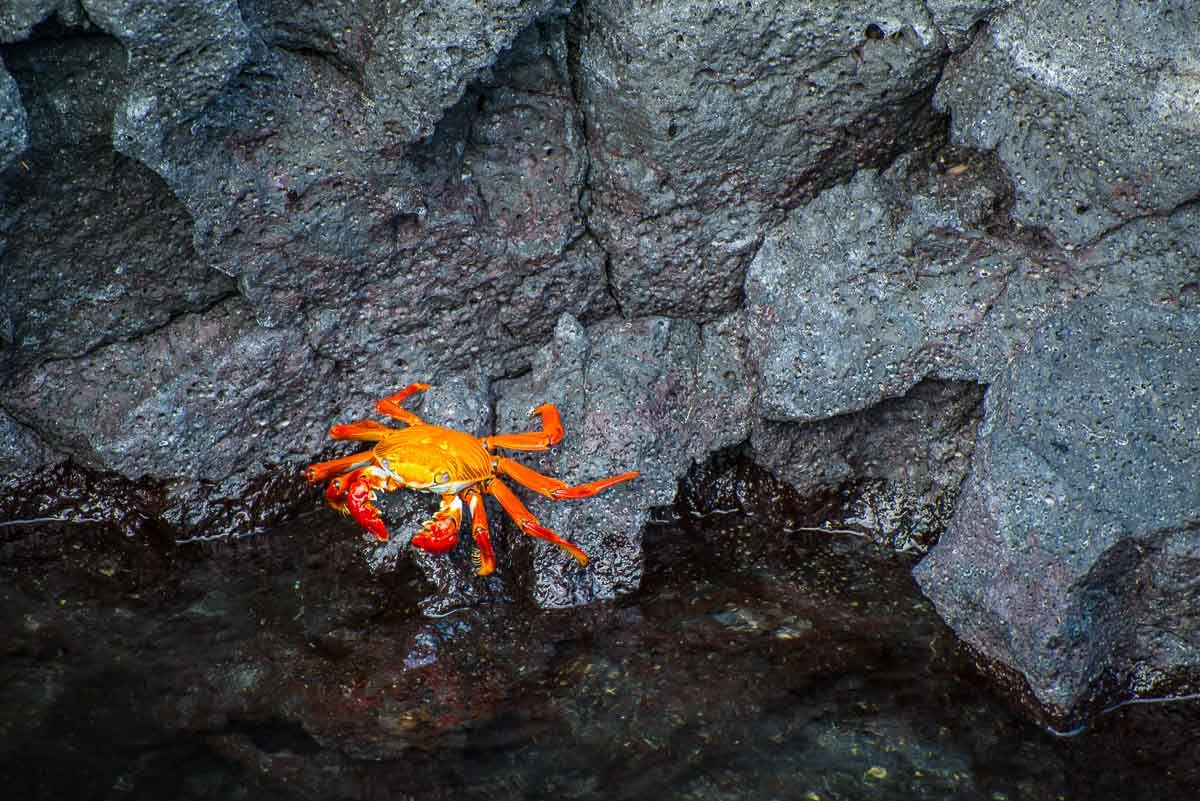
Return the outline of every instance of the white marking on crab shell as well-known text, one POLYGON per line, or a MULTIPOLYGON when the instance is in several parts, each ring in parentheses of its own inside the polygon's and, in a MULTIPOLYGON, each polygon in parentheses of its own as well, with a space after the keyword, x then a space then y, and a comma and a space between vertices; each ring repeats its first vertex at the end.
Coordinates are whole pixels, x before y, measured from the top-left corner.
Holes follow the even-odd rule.
POLYGON ((422 491, 444 494, 454 494, 456 495, 474 484, 479 483, 476 481, 448 481, 443 483, 431 485, 426 488, 422 488, 422 491))

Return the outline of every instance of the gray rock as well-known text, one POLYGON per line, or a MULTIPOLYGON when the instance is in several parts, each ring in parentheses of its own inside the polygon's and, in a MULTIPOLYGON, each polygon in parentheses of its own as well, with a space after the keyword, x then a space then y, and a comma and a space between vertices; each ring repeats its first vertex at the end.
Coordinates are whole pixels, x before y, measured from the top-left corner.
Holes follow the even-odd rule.
MULTIPOLYGON (((200 527, 209 511, 219 513, 219 494, 196 495, 200 484, 221 489, 251 505, 255 472, 270 474, 281 460, 293 471, 318 458, 330 420, 339 414, 369 415, 374 401, 408 381, 482 372, 487 377, 519 369, 565 310, 590 320, 614 308, 604 277, 604 255, 584 230, 577 194, 587 166, 562 65, 565 33, 561 22, 532 29, 504 59, 505 71, 453 110, 442 138, 391 164, 412 181, 351 197, 342 186, 292 187, 292 212, 254 222, 242 217, 236 237, 222 240, 223 258, 247 264, 238 284, 252 306, 239 302, 233 281, 204 265, 191 249, 188 214, 141 164, 114 154, 108 141, 112 115, 124 94, 125 58, 115 41, 93 36, 71 47, 51 39, 19 47, 8 54, 34 99, 30 106, 34 140, 29 174, 9 174, 0 230, 5 242, 0 331, 5 346, 2 406, 91 467, 171 482, 176 503, 170 519, 200 527), (258 331, 244 315, 262 322, 264 298, 281 288, 292 299, 306 298, 304 313, 258 331), (260 296, 254 265, 290 249, 306 269, 286 270, 260 296), (174 391, 194 380, 205 386, 223 384, 232 402, 215 404, 174 391), (336 195, 336 206, 374 205, 374 221, 344 219, 325 202, 336 195), (61 414, 41 391, 71 397, 61 414), (325 237, 311 228, 317 217, 328 223, 325 237), (224 353, 229 365, 201 362, 224 353)), ((304 162, 324 155, 309 141, 292 141, 304 162)), ((204 160, 198 152, 189 174, 203 182, 204 160)), ((364 177, 379 169, 374 161, 353 166, 364 177)), ((223 107, 223 94, 203 114, 223 107)))
POLYGON ((1200 634, 1195 613, 1196 565, 1200 564, 1200 399, 1200 314, 1155 305, 1092 300, 1045 324, 1031 344, 990 387, 971 474, 949 529, 916 570, 917 581, 955 631, 983 653, 1020 671, 1038 700, 1058 716, 1075 720, 1115 697, 1153 689, 1153 675, 1177 678, 1180 671, 1200 672, 1200 634))
POLYGON ((936 25, 946 39, 951 49, 958 52, 971 42, 971 34, 981 22, 987 21, 1014 3, 1014 0, 926 0, 925 4, 936 25))
POLYGON ((56 460, 56 454, 38 437, 36 433, 0 409, 0 473, 8 474, 29 473, 42 469, 48 464, 56 460))
POLYGON ((87 26, 87 18, 80 4, 80 0, 6 0, 4 5, 0 10, 0 42, 14 42, 26 40, 30 37, 35 26, 54 16, 65 26, 82 28, 87 26))
MULTIPOLYGON (((497 428, 501 431, 523 431, 537 424, 528 421, 529 410, 546 401, 558 405, 566 432, 564 442, 545 454, 512 454, 530 467, 574 485, 635 469, 642 475, 591 498, 554 504, 535 496, 528 506, 542 523, 581 548, 592 560, 585 571, 556 545, 538 542, 532 545, 531 593, 536 604, 545 607, 569 606, 630 593, 637 588, 642 573, 641 530, 652 508, 673 501, 678 480, 695 460, 703 460, 712 450, 742 441, 749 434, 751 391, 747 378, 738 315, 703 326, 692 322, 657 318, 601 323, 586 329, 567 315, 557 325, 553 341, 538 353, 531 376, 497 384, 497 428)), ((510 548, 528 548, 532 539, 524 537, 510 548)))
POLYGON ((1078 249, 1074 252, 1073 269, 1105 277, 1097 291, 1108 297, 1138 302, 1143 299, 1166 305, 1195 309, 1200 305, 1200 205, 1187 204, 1168 216, 1142 218, 1129 222, 1091 247, 1078 249))
POLYGON ((225 485, 225 497, 239 497, 248 479, 271 471, 279 464, 302 466, 321 450, 325 427, 339 394, 330 363, 309 351, 296 330, 269 330, 259 327, 241 301, 232 299, 203 315, 186 314, 159 330, 132 341, 104 346, 69 362, 51 361, 29 370, 6 392, 5 405, 13 415, 30 424, 49 444, 71 454, 89 466, 116 471, 132 479, 149 476, 225 485))
POLYGON ((113 112, 122 94, 126 57, 115 41, 95 37, 67 44, 51 40, 24 45, 8 54, 8 64, 27 98, 31 146, 3 188, 5 203, 0 214, 3 268, 0 272, 0 300, 7 322, 0 338, 7 345, 0 361, 9 376, 21 367, 53 359, 69 359, 117 341, 128 341, 159 329, 183 313, 204 311, 236 292, 230 278, 198 264, 191 242, 191 219, 159 178, 143 166, 113 153, 110 142, 113 112))
POLYGON ((504 49, 515 48, 510 61, 548 59, 534 20, 555 10, 554 1, 407 5, 384 10, 339 2, 293 17, 290 4, 250 3, 245 19, 237 3, 196 0, 182 11, 113 2, 93 14, 131 52, 130 88, 117 117, 113 143, 159 173, 195 217, 195 240, 200 256, 233 277, 265 326, 289 323, 302 309, 311 328, 345 325, 347 307, 367 306, 386 322, 380 336, 412 335, 413 315, 396 315, 397 308, 436 314, 446 309, 419 309, 412 291, 459 285, 469 274, 496 282, 482 267, 498 271, 515 260, 510 283, 518 282, 531 260, 545 261, 548 243, 560 257, 582 232, 576 198, 569 190, 582 179, 583 167, 564 130, 575 125, 568 91, 555 95, 541 74, 535 90, 510 84, 489 98, 463 100, 436 144, 417 145, 504 49), (523 163, 525 182, 513 186, 511 171, 492 177, 482 165, 498 146, 507 150, 505 164, 523 163), (526 252, 497 243, 503 237, 530 240, 526 252), (521 32, 531 33, 531 45, 516 43, 521 32))
POLYGON ((830 3, 757 2, 750 11, 719 2, 636 2, 605 0, 582 7, 578 82, 592 162, 589 223, 612 258, 613 285, 625 315, 662 314, 706 320, 734 311, 740 304, 742 279, 767 227, 787 209, 863 165, 888 163, 902 144, 923 133, 929 117, 920 113, 939 73, 946 45, 922 3, 830 3))
POLYGON ((1133 218, 1166 213, 1200 194, 1200 179, 1194 167, 1200 157, 1200 113, 1194 67, 1196 31, 1200 29, 1200 9, 1193 4, 1130 4, 1114 0, 1074 0, 1058 3, 1017 2, 994 20, 978 43, 950 63, 934 97, 937 108, 950 112, 954 142, 996 152, 1012 175, 1016 191, 1015 217, 1025 224, 1047 228, 1062 244, 1081 245, 1133 218))
POLYGON ((1078 295, 1096 292, 1103 274, 1058 269, 1062 255, 987 232, 988 223, 1003 214, 1002 189, 995 182, 986 160, 975 158, 954 166, 966 170, 955 175, 943 165, 915 166, 903 159, 888 172, 861 171, 848 184, 828 190, 807 206, 793 212, 779 229, 767 237, 747 272, 745 288, 752 356, 760 374, 762 415, 771 420, 805 422, 866 409, 889 397, 900 397, 925 377, 986 383, 1028 338, 1037 323, 1078 295))

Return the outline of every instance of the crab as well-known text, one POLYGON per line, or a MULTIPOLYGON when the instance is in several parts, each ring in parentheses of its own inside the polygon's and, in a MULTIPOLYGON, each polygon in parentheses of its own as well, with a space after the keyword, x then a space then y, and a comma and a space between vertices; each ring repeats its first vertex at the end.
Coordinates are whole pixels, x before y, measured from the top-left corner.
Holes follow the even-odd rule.
POLYGON ((407 424, 406 428, 393 428, 369 419, 332 426, 331 438, 375 442, 373 449, 308 466, 305 477, 314 484, 330 479, 324 496, 330 506, 349 516, 380 541, 388 541, 389 533, 374 502, 378 492, 404 488, 441 495, 440 507, 412 538, 411 545, 433 553, 445 553, 456 547, 465 504, 469 508, 478 575, 491 575, 496 564, 482 495, 494 496, 523 533, 554 543, 586 567, 589 557, 580 549, 541 524, 500 476, 506 477, 554 501, 588 498, 614 485, 638 477, 636 470, 572 487, 497 453, 497 448, 518 451, 544 451, 563 440, 564 432, 557 408, 549 402, 532 409, 530 416, 541 416, 542 430, 477 438, 467 433, 430 424, 400 405, 406 399, 431 387, 425 383, 415 383, 376 403, 376 412, 407 424))

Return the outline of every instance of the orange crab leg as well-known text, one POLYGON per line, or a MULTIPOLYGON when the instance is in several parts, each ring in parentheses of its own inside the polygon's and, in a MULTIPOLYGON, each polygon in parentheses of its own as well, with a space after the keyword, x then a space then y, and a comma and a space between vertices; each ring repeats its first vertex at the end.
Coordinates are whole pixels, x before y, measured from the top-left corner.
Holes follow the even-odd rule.
POLYGON ((330 430, 329 436, 334 439, 343 439, 365 441, 378 441, 387 437, 394 429, 372 420, 365 419, 351 423, 334 425, 330 430))
POLYGON ((409 397, 419 392, 429 389, 431 385, 426 383, 413 383, 402 390, 377 402, 375 408, 380 413, 401 421, 409 425, 420 425, 425 422, 415 414, 403 408, 399 404, 409 397))
POLYGON ((490 575, 495 569, 496 565, 494 551, 490 541, 489 528, 483 497, 477 486, 471 486, 464 490, 462 494, 466 499, 471 516, 472 536, 478 550, 479 560, 477 574, 481 576, 490 575))
POLYGON ((552 403, 545 403, 534 409, 529 416, 540 415, 542 419, 542 431, 504 434, 481 438, 482 447, 490 450, 496 447, 527 451, 539 451, 546 450, 562 441, 564 432, 558 410, 552 403))
POLYGON ((592 496, 615 484, 638 477, 640 471, 631 471, 618 475, 571 487, 560 480, 544 475, 516 461, 502 457, 497 457, 495 463, 498 470, 511 477, 524 486, 554 500, 578 499, 592 496))
POLYGON ((369 450, 348 456, 328 461, 313 464, 308 467, 305 474, 308 481, 312 483, 318 483, 346 470, 362 466, 370 462, 372 454, 369 450))
POLYGON ((431 519, 422 524, 421 528, 413 537, 411 541, 414 546, 433 553, 444 553, 449 551, 456 545, 462 518, 462 500, 457 494, 449 493, 442 496, 441 506, 431 519))
POLYGON ((520 500, 500 479, 496 478, 487 483, 486 491, 498 499, 505 510, 526 534, 551 542, 567 551, 583 566, 588 565, 588 558, 584 552, 574 545, 560 537, 551 530, 541 525, 520 500))

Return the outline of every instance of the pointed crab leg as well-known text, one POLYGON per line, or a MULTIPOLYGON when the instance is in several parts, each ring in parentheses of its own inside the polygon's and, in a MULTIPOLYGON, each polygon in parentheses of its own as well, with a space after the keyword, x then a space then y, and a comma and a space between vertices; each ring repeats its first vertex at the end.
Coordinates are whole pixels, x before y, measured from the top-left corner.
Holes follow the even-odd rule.
POLYGON ((540 451, 548 449, 563 440, 564 434, 559 413, 553 404, 545 403, 533 410, 529 416, 540 415, 542 419, 542 431, 505 434, 482 438, 481 443, 485 449, 503 448, 526 451, 540 451))
POLYGON ((329 436, 334 439, 343 439, 365 441, 380 441, 396 430, 368 418, 351 423, 334 425, 330 430, 329 436))
POLYGON ((412 545, 432 553, 444 553, 450 551, 457 542, 459 529, 461 525, 463 504, 459 495, 448 493, 442 496, 441 506, 431 519, 422 524, 421 529, 411 538, 412 545))
POLYGON ((583 566, 588 565, 588 558, 582 550, 560 537, 551 530, 541 525, 520 500, 498 477, 487 483, 486 491, 496 497, 509 515, 526 534, 551 542, 567 551, 583 566))
POLYGON ((342 472, 368 464, 371 460, 372 454, 369 450, 352 455, 310 465, 306 470, 305 474, 308 481, 312 483, 318 483, 342 472))
POLYGON ((409 397, 419 392, 429 389, 431 385, 426 383, 413 383, 402 390, 376 403, 376 409, 379 413, 399 420, 409 425, 420 425, 425 422, 415 414, 403 408, 399 404, 409 397))
POLYGON ((635 478, 640 475, 640 471, 633 471, 571 487, 560 480, 544 475, 516 461, 498 456, 495 461, 498 470, 514 479, 524 486, 554 500, 578 499, 593 496, 615 484, 635 478))
POLYGON ((496 569, 495 557, 489 534, 489 527, 483 498, 478 487, 473 485, 464 490, 462 494, 466 499, 471 516, 472 536, 479 552, 479 562, 477 574, 481 576, 489 575, 496 569))

